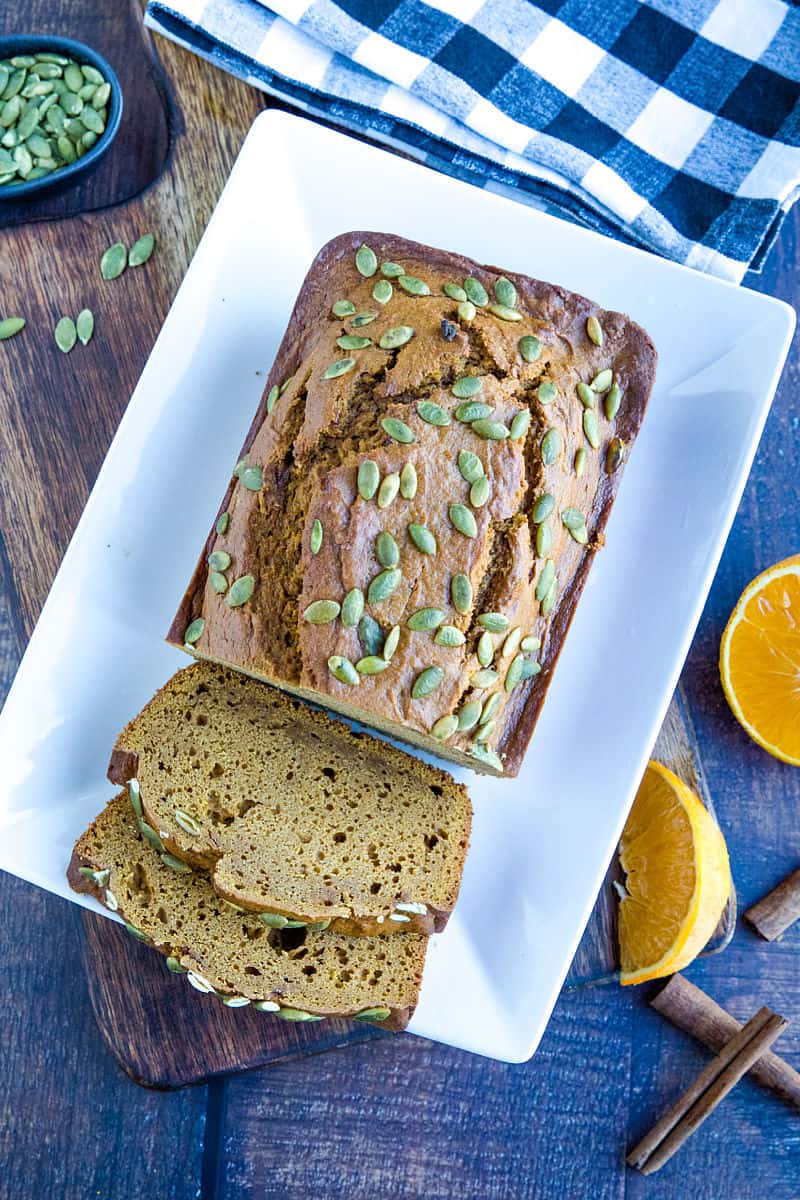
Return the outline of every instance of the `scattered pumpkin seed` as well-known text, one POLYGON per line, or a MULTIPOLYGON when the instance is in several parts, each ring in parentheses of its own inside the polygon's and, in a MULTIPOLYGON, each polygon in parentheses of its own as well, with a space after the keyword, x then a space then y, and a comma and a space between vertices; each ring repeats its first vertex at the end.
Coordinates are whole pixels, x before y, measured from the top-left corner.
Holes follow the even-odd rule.
POLYGON ((496 721, 489 721, 484 723, 482 722, 473 736, 475 741, 479 743, 483 743, 488 741, 494 732, 496 725, 496 721))
POLYGON ((489 296, 481 282, 476 277, 468 277, 464 282, 463 287, 469 302, 479 307, 486 306, 489 302, 489 296))
POLYGON ((184 636, 184 643, 190 645, 195 645, 203 633, 205 626, 205 621, 203 617, 198 617, 191 622, 187 627, 184 636))
POLYGON ((521 355, 526 362, 533 363, 537 361, 541 354, 542 348, 540 340, 535 335, 526 335, 519 340, 518 347, 521 355))
POLYGON ((444 427, 450 425, 450 417, 446 410, 439 405, 429 400, 421 401, 417 404, 417 410, 418 414, 422 420, 431 425, 444 427))
POLYGON ((374 300, 382 305, 386 304, 391 300, 393 292, 391 283, 385 279, 381 279, 376 282, 372 291, 372 296, 374 300))
POLYGON ((473 513, 463 504, 457 503, 449 506, 448 513, 450 521, 457 531, 461 533, 464 537, 472 538, 476 537, 478 532, 477 524, 473 513))
POLYGON ((398 565, 400 557, 400 553, 398 545, 392 534, 387 531, 381 531, 376 538, 376 556, 380 565, 386 568, 392 568, 398 565))
MULTIPOLYGON (((128 251, 127 264, 130 268, 142 265, 148 261, 153 252, 155 240, 153 234, 148 232, 137 239, 128 251)), ((82 120, 92 132, 102 133, 103 123, 99 118, 95 118, 95 122, 100 121, 101 128, 98 128, 90 122, 90 114, 94 111, 88 108, 82 116, 82 120)))
POLYGON ((184 810, 177 808, 174 812, 174 817, 176 822, 183 831, 192 836, 196 836, 202 833, 202 827, 199 822, 184 810))
POLYGON ((400 475, 396 472, 391 472, 384 477, 379 487, 377 497, 377 504, 380 509, 385 509, 391 505, 395 499, 398 493, 400 484, 400 475))
POLYGON ((209 575, 209 582, 213 590, 219 594, 223 594, 227 589, 227 579, 223 573, 216 571, 211 571, 209 575))
POLYGON ((579 510, 575 508, 567 508, 561 514, 562 522, 577 543, 584 545, 588 543, 588 534, 583 513, 579 510))
POLYGON ((378 311, 366 310, 353 316, 350 323, 355 328, 359 328, 367 325, 373 322, 380 315, 378 311))
POLYGON ((358 685, 360 677, 353 664, 348 658, 338 655, 333 655, 328 658, 327 663, 329 669, 332 675, 340 682, 347 685, 352 686, 358 685))
POLYGON ((387 569, 375 576, 369 586, 367 595, 368 603, 373 604, 383 602, 391 596, 400 584, 402 577, 402 572, 398 569, 387 569))
POLYGON ((451 597, 453 605, 458 612, 462 615, 468 614, 472 606, 473 598, 473 591, 471 583, 469 579, 466 575, 459 573, 453 576, 451 583, 451 597))
POLYGON ((537 582, 535 592, 536 599, 541 602, 545 597, 555 581, 556 575, 555 564, 553 560, 548 558, 545 561, 541 569, 537 582))
POLYGON ((529 431, 531 423, 531 415, 530 410, 526 408, 518 411, 512 420, 510 428, 510 436, 512 440, 523 440, 529 431))
POLYGON ((491 668, 485 668, 473 674, 470 678, 470 685, 477 690, 482 690, 491 686, 499 680, 500 676, 498 672, 491 668))
POLYGON ((334 315, 340 318, 346 318, 356 312, 356 306, 349 300, 344 299, 334 302, 331 310, 334 315))
POLYGON ((509 437, 510 433, 509 429, 502 422, 486 419, 479 419, 471 422, 471 428, 478 436, 485 440, 503 440, 509 437))
POLYGON ((409 444, 416 441, 416 437, 413 431, 405 422, 398 418, 394 417, 386 417, 381 420, 381 426, 385 433, 395 440, 403 444, 409 444))
POLYGON ((498 303, 502 306, 510 308, 514 308, 517 303, 517 289, 510 280, 503 276, 499 276, 494 285, 494 293, 498 303))
POLYGON ((475 400, 460 404, 455 410, 455 415, 458 420, 464 423, 471 423, 476 420, 486 418, 494 411, 491 405, 475 400))
POLYGON ((599 321, 595 315, 590 315, 586 322, 586 331, 589 338, 597 347, 602 347, 604 338, 603 331, 599 321))
POLYGON ((480 667, 489 667, 494 659, 495 648, 492 636, 488 631, 484 631, 478 640, 476 653, 480 667))
POLYGON ((583 430, 588 442, 593 449, 598 449, 600 444, 600 432, 598 419, 596 413, 592 410, 585 410, 583 416, 583 430))
POLYGON ((323 374, 323 379, 330 379, 339 377, 351 371, 356 366, 356 359, 347 357, 335 361, 327 367, 323 374))
POLYGON ((587 454, 584 447, 580 447, 576 452, 574 460, 574 472, 577 478, 578 477, 582 476, 586 467, 587 454))
POLYGON ((319 599, 311 603, 304 609, 303 616, 304 620, 315 625, 329 624, 339 616, 341 609, 340 605, 337 601, 329 599, 319 599))
POLYGON ((536 533, 536 553, 538 557, 545 558, 549 554, 552 547, 552 531, 548 521, 544 521, 538 525, 536 533))
POLYGON ((382 656, 386 661, 390 661, 397 649, 400 637, 400 625, 395 625, 389 632, 383 645, 382 656))
POLYGON ((613 370, 606 368, 597 373, 590 386, 597 393, 606 393, 613 383, 613 370))
POLYGON ((387 1008, 378 1006, 365 1009, 360 1012, 353 1015, 352 1019, 357 1020, 374 1021, 379 1022, 388 1019, 391 1015, 391 1010, 387 1008))
POLYGON ((405 275, 397 276, 397 284, 405 290, 409 294, 417 296, 425 296, 430 295, 430 289, 427 283, 415 277, 405 275))
POLYGON ((537 498, 532 508, 531 515, 533 522, 538 524, 544 521, 551 515, 555 508, 555 499, 550 493, 546 493, 537 498))
POLYGON ((76 330, 77 336, 83 346, 87 345, 93 335, 94 327, 94 320, 93 313, 88 309, 83 309, 78 315, 76 322, 76 330))
POLYGON ((476 744, 469 750, 469 754, 477 760, 491 767, 501 774, 504 772, 503 764, 498 754, 492 749, 481 744, 476 744))
POLYGON ((405 273, 404 269, 400 264, 390 261, 388 261, 381 264, 381 272, 384 277, 389 278, 397 278, 405 273))
POLYGON ((443 292, 451 299, 460 303, 467 300, 467 293, 460 285, 447 282, 443 284, 443 292))
POLYGON ((20 317, 9 317, 0 321, 0 340, 6 340, 14 336, 24 328, 26 323, 25 319, 20 317))
POLYGON ((457 715, 459 731, 468 731, 477 724, 481 714, 482 706, 480 700, 473 700, 464 704, 459 710, 457 715))
POLYGON ((484 725, 493 720, 501 701, 500 692, 491 695, 486 701, 481 712, 479 724, 484 725))
POLYGON ((445 618, 445 613, 439 609, 430 607, 417 610, 411 615, 407 622, 408 628, 414 632, 429 632, 437 629, 443 622, 445 618))
POLYGON ((434 643, 448 647, 456 647, 465 644, 466 638, 463 632, 455 626, 451 625, 442 625, 434 637, 434 643))
POLYGON ((341 622, 347 628, 354 628, 359 625, 364 613, 365 602, 363 590, 356 587, 347 592, 342 602, 341 609, 341 622))
POLYGON ((65 353, 69 353, 77 342, 77 331, 74 321, 69 317, 62 317, 56 325, 54 334, 56 343, 59 349, 65 353))
POLYGON ((379 654, 383 645, 385 650, 383 634, 380 626, 370 614, 364 614, 359 620, 357 628, 357 635, 362 648, 368 654, 379 654))
POLYGON ((476 307, 471 301, 467 300, 458 304, 457 310, 457 314, 460 320, 469 323, 476 317, 476 307))
POLYGON ((374 275, 377 270, 377 258, 373 250, 363 243, 356 252, 355 261, 357 269, 362 276, 367 277, 374 275))
POLYGON ((431 736, 441 741, 445 741, 449 739, 458 728, 458 717, 454 714, 448 714, 441 717, 435 722, 430 731, 431 736))
POLYGON ((418 550, 427 555, 436 555, 438 548, 435 536, 426 526, 416 523, 409 523, 408 528, 408 533, 418 550))
POLYGON ((105 281, 113 280, 123 273, 127 264, 127 249, 123 243, 117 242, 109 247, 102 256, 100 262, 101 275, 105 281))
POLYGON ((364 336, 348 334, 349 335, 343 335, 336 339, 336 343, 341 349, 350 350, 356 350, 365 348, 371 344, 372 339, 364 336))
POLYGON ((592 409, 595 404, 595 395, 592 389, 584 382, 582 381, 577 384, 576 389, 579 398, 585 409, 592 409))
POLYGON ((401 325, 390 329, 383 334, 378 343, 381 348, 388 350, 399 348, 409 342, 414 335, 414 328, 406 325, 401 325))
POLYGON ((239 479, 243 486, 250 491, 257 492, 261 490, 263 486, 263 471, 261 467, 257 466, 247 466, 240 471, 239 479))
POLYGON ((315 557, 321 549, 323 543, 324 531, 321 521, 316 517, 312 523, 309 541, 310 551, 315 557))
POLYGON ((609 444, 606 455, 605 467, 608 474, 613 474, 620 466, 624 460, 625 448, 624 442, 619 437, 614 437, 609 444))
POLYGON ((489 481, 487 477, 481 476, 471 485, 469 499, 473 507, 481 507, 485 505, 489 499, 491 490, 489 481))
POLYGON ((522 315, 517 309, 500 304, 493 304, 489 306, 489 313, 504 321, 511 322, 521 321, 523 319, 522 315))
POLYGON ((266 405, 266 409, 267 415, 270 415, 279 397, 279 389, 278 385, 273 385, 268 394, 266 405))
POLYGON ((382 657, 376 656, 367 656, 358 660, 355 665, 356 671, 360 674, 371 676, 377 675, 385 670, 389 667, 390 663, 382 657))
POLYGON ((482 462, 478 456, 471 452, 466 450, 460 450, 458 456, 458 469, 464 480, 469 483, 473 484, 484 476, 484 468, 482 462))
POLYGON ((412 462, 407 462, 404 466, 400 474, 400 493, 403 498, 410 500, 416 496, 418 484, 416 469, 412 462))
POLYGON ((614 382, 606 394, 604 400, 604 409, 606 417, 609 421, 613 421, 619 411, 621 400, 621 390, 617 382, 614 382))
POLYGON ((357 477, 357 487, 359 495, 366 501, 371 500, 377 491, 380 480, 379 468, 373 460, 366 459, 359 465, 357 477))
POLYGON ((562 446, 561 435, 557 429, 551 428, 544 435, 541 442, 540 449, 542 462, 546 466, 553 465, 558 459, 560 455, 562 446))
POLYGON ((225 600, 230 607, 239 607, 246 603, 252 596, 255 586, 255 580, 252 575, 248 574, 237 578, 230 587, 225 600))
POLYGON ((412 698, 416 700, 425 698, 433 693, 441 684, 444 678, 444 672, 442 668, 436 665, 425 667, 417 676, 411 690, 412 698))
POLYGON ((230 554, 222 550, 216 550, 208 557, 208 563, 211 568, 218 571, 225 571, 231 566, 231 558, 230 554))

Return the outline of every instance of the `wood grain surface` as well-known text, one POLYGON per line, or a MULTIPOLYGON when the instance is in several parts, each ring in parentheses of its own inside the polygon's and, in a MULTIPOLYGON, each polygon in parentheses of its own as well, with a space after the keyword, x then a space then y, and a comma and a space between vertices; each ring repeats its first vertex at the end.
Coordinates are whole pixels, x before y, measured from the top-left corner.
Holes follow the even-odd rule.
MULTIPOLYGON (((130 1195, 239 1197, 431 1197, 530 1198, 671 1197, 795 1200, 800 1196, 800 1130, 795 1115, 745 1080, 665 1170, 647 1181, 624 1171, 624 1150, 702 1067, 706 1053, 647 1008, 647 989, 585 989, 563 993, 537 1056, 526 1066, 508 1067, 406 1036, 385 1036, 169 1095, 137 1089, 115 1065, 94 1025, 81 959, 80 925, 86 919, 104 940, 123 937, 116 929, 4 874, 0 879, 0 1002, 0 1197, 130 1195)), ((3 345, 0 362, 0 683, 7 686, 114 430, 245 132, 262 103, 256 93, 163 42, 156 47, 179 100, 176 150, 160 183, 129 204, 105 213, 29 226, 0 235, 3 305, 28 317, 26 335, 3 345), (104 285, 94 265, 110 240, 131 240, 148 227, 158 235, 160 251, 148 268, 104 285), (98 314, 97 334, 81 355, 61 356, 51 339, 56 318, 87 303, 98 314), (202 147, 202 167, 183 149, 202 147)), ((743 906, 763 894, 796 864, 799 851, 800 772, 771 760, 746 738, 727 710, 715 670, 719 636, 741 588, 759 570, 799 548, 797 370, 795 356, 773 409, 748 489, 682 679, 683 694, 702 753, 702 767, 726 834, 743 906)), ((763 1003, 790 1016, 800 1014, 797 927, 772 946, 740 927, 729 951, 692 966, 691 978, 744 1020, 763 1003)), ((797 213, 783 231, 758 288, 796 299, 797 213)), ((193 1013, 177 1028, 140 966, 135 1003, 165 1038, 191 1040, 193 1013)), ((781 1053, 796 1065, 800 1060, 800 1020, 781 1040, 781 1053)))

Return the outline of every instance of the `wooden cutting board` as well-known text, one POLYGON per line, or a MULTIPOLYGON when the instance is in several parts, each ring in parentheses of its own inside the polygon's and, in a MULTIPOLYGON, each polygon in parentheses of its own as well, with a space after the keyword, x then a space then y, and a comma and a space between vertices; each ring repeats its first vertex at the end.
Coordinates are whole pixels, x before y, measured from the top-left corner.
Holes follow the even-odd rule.
MULTIPOLYGON (((107 55, 120 76, 125 96, 125 118, 113 152, 86 184, 31 205, 0 205, 0 288, 2 315, 24 315, 28 324, 23 334, 0 345, 0 588, 7 594, 20 645, 29 637, 59 563, 134 386, 250 124, 265 103, 261 94, 160 39, 156 55, 135 0, 108 6, 101 0, 63 0, 55 11, 49 0, 32 0, 27 7, 30 31, 59 33, 86 41, 107 55), (146 270, 129 271, 111 284, 101 280, 97 264, 104 248, 119 239, 129 244, 148 229, 156 233, 159 245, 146 270), (96 313, 96 333, 89 346, 67 356, 56 348, 51 332, 60 316, 88 306, 96 313)), ((342 1020, 294 1026, 248 1009, 229 1010, 166 971, 163 960, 106 919, 84 911, 84 959, 90 995, 100 1031, 122 1066, 138 1083, 173 1089, 225 1072, 242 1070, 387 1034, 342 1020)), ((614 905, 612 888, 605 885, 575 960, 567 986, 581 986, 607 979, 614 970, 614 905)), ((674 700, 655 754, 704 794, 692 736, 681 705, 674 700)), ((23 32, 9 10, 0 10, 0 33, 23 32)))

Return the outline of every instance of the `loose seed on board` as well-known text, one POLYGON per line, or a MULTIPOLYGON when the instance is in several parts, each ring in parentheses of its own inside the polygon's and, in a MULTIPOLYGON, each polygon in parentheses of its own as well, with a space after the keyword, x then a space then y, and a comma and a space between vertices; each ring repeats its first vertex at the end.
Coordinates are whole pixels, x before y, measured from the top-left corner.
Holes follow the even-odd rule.
POLYGON ((372 460, 366 459, 359 465, 357 477, 357 486, 358 492, 362 499, 368 501, 372 499, 378 488, 380 480, 380 474, 377 464, 372 460))
POLYGON ((407 624, 409 629, 414 632, 429 632, 438 628, 443 622, 445 618, 445 614, 442 610, 435 608, 423 608, 413 613, 409 618, 407 624))
POLYGON ((546 493, 536 499, 531 512, 531 517, 534 523, 540 523, 545 520, 551 515, 555 508, 555 498, 550 494, 546 493))
POLYGON ((348 658, 338 655, 334 655, 328 658, 327 663, 329 670, 339 682, 352 686, 358 685, 360 678, 353 664, 348 658))
POLYGON ((556 400, 558 393, 556 385, 548 380, 540 382, 537 392, 538 401, 543 405, 548 405, 556 400))
POLYGON ((416 442, 416 437, 413 431, 405 422, 398 418, 394 417, 384 417, 381 421, 381 426, 386 434, 395 440, 403 444, 409 444, 416 442))
MULTIPOLYGON (((401 325, 390 329, 383 334, 380 339, 378 344, 383 349, 389 350, 398 348, 406 344, 414 335, 414 328, 409 326, 401 325)), ((356 319, 351 323, 356 324, 356 319)))
POLYGON ((431 735, 438 740, 445 741, 449 739, 456 731, 458 727, 458 717, 454 714, 448 714, 441 717, 435 722, 430 731, 431 735))
POLYGON ((343 335, 336 339, 336 343, 339 348, 346 350, 356 350, 365 348, 371 344, 372 340, 371 338, 364 336, 350 334, 343 335))
POLYGON ((250 599, 253 593, 255 585, 255 580, 253 576, 249 574, 240 577, 231 584, 226 597, 227 604, 231 607, 238 607, 243 605, 250 599))
POLYGON ((518 411, 512 420, 510 428, 510 438, 513 440, 523 440, 529 431, 531 423, 531 415, 530 410, 526 408, 518 411))
POLYGON ((592 410, 585 410, 583 416, 583 430, 587 440, 593 449, 598 449, 600 444, 600 434, 599 425, 596 413, 592 410))
POLYGON ((123 243, 119 242, 110 246, 102 255, 100 263, 101 274, 104 280, 111 280, 117 278, 124 271, 127 264, 127 249, 123 243))
POLYGON ((484 506, 489 501, 491 489, 489 481, 486 476, 481 476, 471 485, 469 497, 471 505, 476 508, 484 506))
POLYGON ((400 494, 404 499, 411 500, 416 496, 418 483, 416 470, 412 462, 407 462, 404 466, 400 474, 400 494))
POLYGON ((75 345, 77 340, 77 331, 74 321, 69 317, 62 317, 55 326, 54 334, 56 343, 59 349, 65 353, 69 353, 75 345))
POLYGON ((463 399, 467 399, 476 395, 482 390, 483 384, 483 377, 471 375, 472 376, 462 376, 455 380, 452 386, 452 394, 458 398, 463 399))
POLYGON ((472 484, 484 476, 484 468, 482 462, 478 456, 471 452, 466 450, 460 450, 458 456, 458 468, 460 473, 465 481, 472 484))
POLYGON ((441 667, 433 665, 423 669, 417 676, 411 690, 412 698, 416 700, 424 698, 432 694, 441 684, 444 678, 444 672, 441 667))
POLYGON ((390 597, 401 583, 402 573, 399 569, 386 569, 373 578, 368 588, 367 599, 370 604, 374 604, 382 602, 390 597))
POLYGON ((220 571, 225 571, 231 566, 231 556, 226 551, 220 550, 213 551, 208 559, 208 564, 213 570, 220 571))
POLYGON ((472 322, 476 315, 476 307, 471 301, 467 300, 458 304, 457 313, 459 319, 467 323, 472 322))
POLYGON ((374 275, 377 270, 377 258, 373 250, 363 243, 358 249, 355 256, 355 261, 357 269, 362 276, 367 277, 374 275))
POLYGON ((430 295, 430 289, 427 283, 415 277, 406 275, 401 275, 396 279, 397 284, 409 294, 417 296, 426 296, 430 295))
POLYGON ((383 510, 389 507, 395 499, 398 493, 400 485, 400 475, 396 472, 391 472, 384 477, 379 486, 377 497, 377 503, 379 508, 383 510))
POLYGON ((472 607, 473 597, 473 590, 470 580, 466 575, 459 573, 453 576, 451 583, 451 597, 453 605, 458 613, 466 616, 472 607))
POLYGON ((381 264, 381 272, 384 277, 389 278, 396 278, 404 274, 405 274, 404 268, 399 264, 391 261, 387 261, 381 264))
POLYGON ((319 553, 323 543, 324 530, 321 521, 316 517, 312 523, 309 544, 311 553, 315 556, 319 553))
POLYGON ((511 322, 521 321, 524 317, 517 309, 500 304, 493 304, 489 306, 489 313, 504 321, 511 322))
POLYGON ((379 533, 376 539, 375 548, 376 556, 380 565, 386 568, 393 568, 398 565, 400 557, 400 553, 398 545, 392 534, 384 530, 379 533))
POLYGON ((577 478, 583 475, 585 469, 587 457, 586 451, 584 447, 580 447, 576 452, 574 460, 574 472, 577 478))
POLYGON ((617 382, 614 383, 604 397, 604 409, 606 417, 609 421, 613 420, 616 416, 619 410, 621 401, 621 391, 617 382))
POLYGON ((489 300, 489 296, 484 287, 478 279, 473 277, 468 277, 464 282, 463 287, 469 302, 479 307, 487 306, 489 300))
POLYGON ((473 400, 460 404, 455 410, 455 415, 458 420, 464 423, 471 423, 476 420, 485 418, 490 416, 493 411, 493 407, 480 401, 473 400))
POLYGON ((441 406, 431 401, 420 401, 417 405, 417 410, 418 414, 423 421, 432 425, 444 427, 450 425, 450 416, 441 406))
POLYGON ((593 391, 601 394, 607 392, 613 382, 613 371, 607 368, 600 371, 592 381, 590 385, 593 391))
POLYGON ((458 731, 468 731, 477 724, 481 714, 482 706, 480 700, 473 700, 464 704, 459 710, 457 715, 458 719, 458 731))
POLYGON ((26 323, 25 319, 20 317, 9 317, 0 321, 0 340, 6 340, 14 336, 24 328, 26 323))
POLYGON ((585 409, 593 409, 596 399, 595 394, 591 388, 584 382, 582 381, 577 384, 576 389, 579 398, 585 409))
POLYGON ((205 622, 204 618, 200 617, 195 619, 188 625, 184 634, 184 643, 190 645, 195 645, 203 633, 205 626, 205 622))
POLYGON ((610 442, 607 450, 605 467, 608 474, 612 474, 617 470, 624 460, 625 445, 621 438, 615 437, 610 442))
POLYGON ((386 304, 391 300, 393 293, 392 285, 387 279, 381 279, 376 282, 372 291, 372 296, 374 300, 382 305, 386 304))
POLYGON ((546 466, 553 465, 558 459, 561 452, 562 443, 560 432, 556 429, 552 428, 547 431, 542 439, 540 449, 542 462, 546 466))
POLYGON ((348 628, 352 628, 358 626, 364 614, 365 600, 363 591, 359 588, 352 588, 344 597, 341 608, 341 620, 343 625, 348 628))
POLYGON ((337 601, 329 599, 319 599, 309 604, 303 611, 303 619, 311 624, 320 625, 331 623, 339 616, 341 609, 340 605, 337 601))
POLYGON ((503 613, 488 611, 481 613, 478 617, 478 624, 484 629, 493 633, 507 633, 510 627, 510 621, 503 613))
POLYGON ((94 329, 94 320, 93 313, 88 309, 83 309, 78 315, 76 322, 76 328, 77 336, 83 346, 87 345, 91 339, 94 329))
MULTIPOLYGON (((153 252, 155 241, 154 235, 148 232, 137 239, 128 251, 127 264, 130 268, 142 265, 148 261, 153 252)), ((86 110, 82 116, 83 121, 90 130, 92 126, 88 119, 90 110, 86 110)), ((103 132, 95 127, 92 131, 96 133, 103 132)))
POLYGON ((478 532, 477 525, 475 518, 471 511, 463 504, 457 503, 449 506, 448 513, 450 521, 456 530, 469 539, 476 537, 478 532))
POLYGON ((395 625, 389 632, 383 645, 382 656, 386 661, 390 661, 396 651, 399 644, 400 634, 400 625, 395 625))
POLYGON ((504 276, 500 276, 496 281, 493 289, 497 300, 500 305, 511 308, 515 307, 517 303, 517 291, 513 283, 504 276))
POLYGON ((356 306, 350 300, 337 300, 332 306, 331 310, 334 315, 340 318, 346 318, 356 312, 356 306))
POLYGON ((323 379, 331 379, 339 377, 351 371, 356 366, 356 359, 349 357, 345 357, 334 362, 327 367, 323 373, 323 379))
POLYGON ((533 363, 537 361, 541 354, 542 346, 540 341, 535 335, 526 335, 519 340, 518 347, 521 355, 526 362, 533 363))
POLYGON ((436 555, 438 547, 435 535, 424 525, 417 523, 410 523, 408 526, 408 533, 418 550, 427 555, 436 555))
POLYGON ((279 389, 278 385, 273 385, 269 392, 267 399, 266 406, 267 415, 271 414, 279 397, 279 389))
POLYGON ((586 320, 586 331, 589 338, 597 347, 602 347, 604 338, 602 328, 596 316, 592 315, 586 320))
POLYGON ((493 660, 495 651, 494 642, 491 633, 484 631, 478 640, 476 651, 477 658, 481 667, 489 667, 493 660))
POLYGON ((356 671, 360 674, 369 676, 373 676, 381 673, 389 667, 390 663, 382 657, 378 656, 367 656, 358 660, 355 665, 356 671))
POLYGON ((459 285, 447 282, 443 286, 444 293, 451 299, 459 303, 463 302, 467 300, 467 292, 459 285))

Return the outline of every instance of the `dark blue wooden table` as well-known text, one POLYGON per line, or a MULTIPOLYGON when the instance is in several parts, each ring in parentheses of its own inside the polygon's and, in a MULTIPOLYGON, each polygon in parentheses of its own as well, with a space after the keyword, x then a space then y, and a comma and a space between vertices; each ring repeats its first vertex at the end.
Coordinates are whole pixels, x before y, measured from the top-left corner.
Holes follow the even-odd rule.
MULTIPOLYGON (((798 1200, 800 1196, 800 1115, 745 1079, 662 1172, 646 1179, 624 1167, 625 1150, 700 1070, 709 1056, 649 1009, 641 992, 611 986, 562 994, 537 1056, 523 1067, 494 1063, 405 1035, 333 1051, 177 1093, 147 1092, 123 1075, 96 1032, 81 962, 78 910, 5 874, 0 877, 0 1199, 44 1197, 67 1200, 207 1197, 222 1200, 401 1200, 602 1200, 613 1197, 684 1200, 798 1200)), ((718 645, 725 622, 744 584, 768 565, 800 549, 800 385, 796 344, 777 396, 738 516, 681 680, 701 749, 702 763, 729 846, 742 911, 800 861, 800 771, 771 759, 740 731, 723 698, 717 671, 718 645)), ((726 953, 694 964, 687 975, 743 1020, 764 1002, 795 1021, 775 1049, 800 1065, 800 926, 770 946, 740 925, 726 953)), ((2 569, 12 530, 0 530, 0 697, 24 649, 26 624, 2 569)), ((796 301, 800 214, 794 210, 762 274, 746 285, 796 301)), ((86 443, 86 486, 98 469, 103 446, 86 443)))

